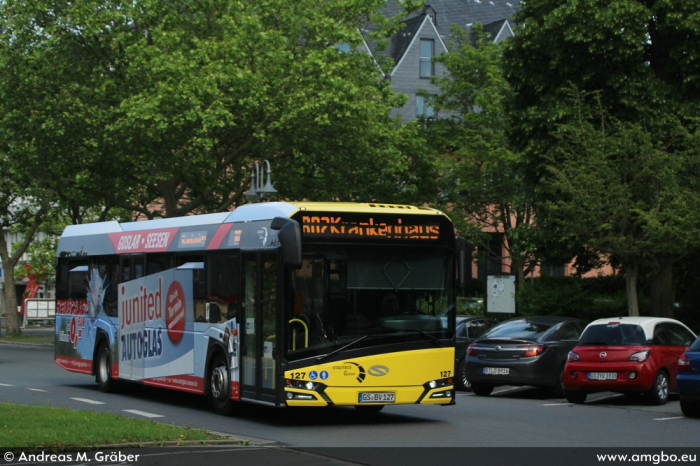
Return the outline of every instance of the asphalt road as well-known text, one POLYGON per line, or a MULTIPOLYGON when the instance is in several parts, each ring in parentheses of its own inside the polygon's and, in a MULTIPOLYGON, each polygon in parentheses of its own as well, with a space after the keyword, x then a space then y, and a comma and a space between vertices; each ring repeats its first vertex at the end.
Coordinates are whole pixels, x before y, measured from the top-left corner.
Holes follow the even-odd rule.
MULTIPOLYGON (((52 348, 0 344, 0 401, 106 411, 179 425, 189 425, 228 434, 233 438, 247 440, 247 446, 189 447, 175 455, 178 449, 138 449, 142 455, 135 464, 174 464, 195 454, 197 464, 210 454, 214 462, 225 464, 282 464, 365 464, 369 465, 432 464, 439 458, 442 464, 461 464, 479 458, 478 465, 504 464, 502 454, 513 464, 541 464, 543 454, 551 460, 559 454, 567 464, 593 464, 586 455, 613 450, 699 452, 698 431, 700 420, 682 417, 676 397, 664 406, 647 406, 641 401, 609 393, 592 395, 585 405, 572 405, 561 399, 551 399, 542 391, 530 388, 500 387, 489 398, 459 393, 456 407, 392 406, 377 415, 368 416, 349 408, 315 409, 277 409, 248 405, 231 417, 219 416, 212 412, 203 397, 136 385, 118 394, 104 394, 98 390, 92 377, 70 373, 53 364, 52 348)), ((67 464, 95 464, 96 460, 81 463, 72 458, 67 464)))

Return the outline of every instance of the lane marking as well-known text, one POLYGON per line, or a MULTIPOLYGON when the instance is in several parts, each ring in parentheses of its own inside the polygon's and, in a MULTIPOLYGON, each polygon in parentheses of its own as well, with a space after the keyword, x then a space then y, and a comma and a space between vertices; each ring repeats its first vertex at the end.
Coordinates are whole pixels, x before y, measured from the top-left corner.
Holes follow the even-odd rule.
POLYGON ((123 411, 142 416, 150 418, 156 418, 165 417, 162 415, 160 415, 146 412, 138 410, 126 409, 128 410, 123 410, 123 411))
POLYGON ((78 401, 95 405, 102 405, 106 403, 94 400, 81 398, 70 398, 70 399, 78 401))
POLYGON ((48 393, 48 391, 40 389, 31 388, 27 388, 27 390, 38 392, 41 392, 48 393))
POLYGON ((549 404, 543 404, 540 406, 568 406, 568 404, 566 403, 553 403, 549 404))
POLYGON ((676 417, 658 418, 653 419, 653 420, 658 421, 674 420, 678 419, 682 419, 686 416, 676 416, 676 417))
POLYGON ((615 394, 613 395, 612 395, 600 397, 593 399, 588 399, 587 402, 595 402, 608 399, 617 398, 625 396, 624 394, 615 394))
POLYGON ((512 387, 514 388, 510 388, 502 390, 492 392, 492 394, 495 394, 502 393, 515 390, 519 390, 523 388, 524 387, 512 387))
POLYGON ((0 386, 9 387, 13 387, 14 385, 7 384, 1 383, 0 382, 0 386))

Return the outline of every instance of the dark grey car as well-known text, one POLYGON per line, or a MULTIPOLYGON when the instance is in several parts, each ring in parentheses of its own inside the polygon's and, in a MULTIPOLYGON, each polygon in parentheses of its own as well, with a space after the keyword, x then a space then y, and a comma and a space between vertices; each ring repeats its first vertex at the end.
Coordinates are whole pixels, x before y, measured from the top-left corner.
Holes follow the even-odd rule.
POLYGON ((466 376, 466 362, 465 357, 468 346, 479 338, 488 330, 497 324, 495 320, 481 316, 457 316, 457 323, 455 335, 455 358, 456 362, 455 366, 456 384, 457 389, 467 391, 471 391, 471 385, 466 376))
POLYGON ((546 317, 519 317, 504 321, 489 330, 475 342, 469 345, 466 357, 466 376, 471 383, 472 389, 476 395, 485 396, 489 395, 494 387, 505 385, 542 387, 550 389, 555 397, 564 397, 561 377, 568 352, 577 344, 580 335, 586 324, 584 320, 566 317, 544 316, 546 317))

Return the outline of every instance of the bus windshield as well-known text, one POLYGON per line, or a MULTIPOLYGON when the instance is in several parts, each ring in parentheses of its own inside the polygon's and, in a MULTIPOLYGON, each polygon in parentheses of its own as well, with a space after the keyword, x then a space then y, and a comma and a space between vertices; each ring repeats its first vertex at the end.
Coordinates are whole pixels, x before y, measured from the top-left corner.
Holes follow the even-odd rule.
POLYGON ((443 247, 410 248, 385 246, 306 245, 302 268, 291 273, 291 293, 284 309, 287 332, 286 359, 291 361, 332 352, 349 344, 354 348, 409 341, 435 341, 451 338, 454 331, 448 324, 454 311, 452 286, 454 269, 453 254, 443 247))

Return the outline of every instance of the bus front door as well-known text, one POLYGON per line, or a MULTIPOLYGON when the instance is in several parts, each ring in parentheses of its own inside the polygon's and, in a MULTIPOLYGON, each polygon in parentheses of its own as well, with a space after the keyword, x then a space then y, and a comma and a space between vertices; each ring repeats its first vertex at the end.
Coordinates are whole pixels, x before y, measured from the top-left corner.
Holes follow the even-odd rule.
POLYGON ((243 275, 242 340, 244 344, 241 361, 241 396, 244 400, 276 403, 275 393, 276 385, 275 345, 276 303, 277 289, 276 272, 277 262, 275 253, 246 253, 242 255, 243 275))

